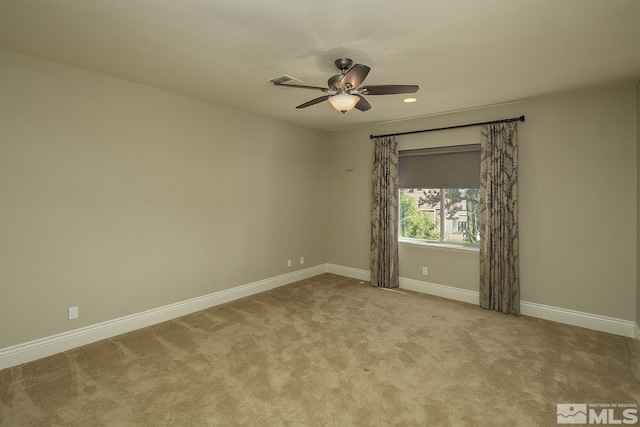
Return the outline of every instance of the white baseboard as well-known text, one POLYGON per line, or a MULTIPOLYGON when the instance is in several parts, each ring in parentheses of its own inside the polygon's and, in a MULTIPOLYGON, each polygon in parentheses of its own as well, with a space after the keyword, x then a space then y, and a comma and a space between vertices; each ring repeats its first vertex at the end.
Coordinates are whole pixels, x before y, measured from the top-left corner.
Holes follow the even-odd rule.
POLYGON ((635 322, 594 314, 529 302, 521 301, 521 314, 524 315, 585 328, 633 338, 635 322))
MULTIPOLYGON (((321 265, 259 281, 127 316, 6 348, 0 349, 0 369, 4 369, 125 333, 196 312, 205 309, 312 277, 327 272, 366 281, 370 281, 370 271, 332 264, 321 265)), ((628 337, 640 338, 640 328, 635 322, 534 303, 521 301, 521 313, 524 315, 628 337)), ((400 288, 478 305, 479 297, 478 292, 400 277, 400 288)))
MULTIPOLYGON (((405 278, 400 277, 400 288, 408 290, 465 302, 473 304, 478 304, 479 300, 478 292, 470 291, 458 288, 405 278)), ((370 281, 370 271, 332 264, 327 264, 327 272, 366 281, 370 281)))
POLYGON ((368 282, 372 279, 369 271, 365 270, 348 267, 332 264, 327 264, 327 272, 330 273, 352 278, 368 282))
MULTIPOLYGON (((635 322, 562 308, 535 303, 521 301, 521 314, 524 315, 590 329, 628 337, 640 339, 640 330, 635 322)), ((473 304, 479 304, 479 292, 466 290, 449 286, 400 277, 400 288, 473 304)), ((362 280, 369 280, 370 275, 369 271, 329 264, 326 271, 362 280)))
POLYGON ((479 302, 479 296, 478 292, 442 285, 405 278, 400 278, 400 288, 445 298, 477 305, 479 302))
POLYGON ((0 350, 0 369, 4 369, 65 351, 101 340, 196 312, 205 309, 312 277, 327 272, 327 266, 325 264, 305 269, 221 291, 112 320, 51 336, 6 348, 0 350))

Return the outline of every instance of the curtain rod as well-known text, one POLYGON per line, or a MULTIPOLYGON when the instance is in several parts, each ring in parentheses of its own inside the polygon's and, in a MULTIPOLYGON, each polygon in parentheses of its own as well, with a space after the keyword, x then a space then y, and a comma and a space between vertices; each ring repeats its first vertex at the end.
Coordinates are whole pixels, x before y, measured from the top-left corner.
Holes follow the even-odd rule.
POLYGON ((446 127, 436 128, 421 130, 378 135, 370 135, 370 140, 378 137, 395 136, 411 134, 452 129, 484 125, 489 124, 502 123, 518 121, 525 122, 525 117, 526 116, 522 115, 518 117, 489 121, 473 123, 467 124, 457 125, 446 127))

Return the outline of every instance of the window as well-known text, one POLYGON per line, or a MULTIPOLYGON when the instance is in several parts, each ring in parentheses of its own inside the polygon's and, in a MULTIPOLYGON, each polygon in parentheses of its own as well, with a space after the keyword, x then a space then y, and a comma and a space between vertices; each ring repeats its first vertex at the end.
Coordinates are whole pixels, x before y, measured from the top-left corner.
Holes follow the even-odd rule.
POLYGON ((434 189, 412 188, 400 190, 400 237, 405 238, 426 240, 436 242, 458 244, 477 244, 479 240, 479 188, 434 189))
POLYGON ((480 145, 461 146, 401 151, 399 164, 400 184, 400 214, 399 237, 403 240, 415 239, 443 244, 476 246, 479 241, 479 193, 480 171, 480 145))

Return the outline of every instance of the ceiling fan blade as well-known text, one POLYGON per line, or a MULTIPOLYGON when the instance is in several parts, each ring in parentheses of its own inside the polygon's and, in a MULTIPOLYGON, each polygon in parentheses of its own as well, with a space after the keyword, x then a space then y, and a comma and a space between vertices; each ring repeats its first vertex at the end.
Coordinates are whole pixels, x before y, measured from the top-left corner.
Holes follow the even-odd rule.
POLYGON ((350 85, 351 88, 357 88, 364 80, 370 71, 370 67, 360 64, 356 64, 347 71, 342 77, 340 81, 341 85, 350 85))
POLYGON ((355 106, 355 108, 361 111, 366 111, 372 108, 371 107, 371 106, 367 100, 363 97, 359 95, 355 95, 358 96, 360 99, 355 106))
POLYGON ((416 85, 372 85, 368 86, 360 87, 359 91, 366 95, 382 95, 397 94, 414 93, 418 91, 419 87, 416 85))
POLYGON ((319 90, 324 92, 328 92, 330 90, 327 88, 312 86, 303 85, 289 84, 278 84, 274 83, 275 86, 286 87, 297 88, 310 89, 315 90, 319 90))
POLYGON ((330 96, 331 95, 326 95, 314 99, 300 105, 296 107, 298 109, 305 108, 319 103, 327 100, 330 96))

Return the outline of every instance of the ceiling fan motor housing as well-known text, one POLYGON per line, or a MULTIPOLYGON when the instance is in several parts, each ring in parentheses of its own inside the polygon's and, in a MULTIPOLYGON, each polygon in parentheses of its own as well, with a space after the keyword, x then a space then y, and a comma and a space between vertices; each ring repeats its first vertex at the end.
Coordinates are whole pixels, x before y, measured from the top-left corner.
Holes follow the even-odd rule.
POLYGON ((343 75, 336 75, 329 78, 329 79, 327 83, 329 88, 333 90, 339 90, 342 85, 340 84, 340 80, 341 80, 343 75))
POLYGON ((331 77, 328 81, 328 86, 330 89, 338 91, 340 93, 344 93, 345 89, 350 89, 350 87, 344 87, 348 85, 339 84, 346 72, 350 69, 353 64, 352 60, 348 58, 340 58, 334 61, 334 63, 337 68, 341 70, 342 74, 339 74, 331 77))
POLYGON ((341 70, 343 74, 353 65, 353 61, 351 59, 347 58, 342 58, 338 59, 334 62, 337 68, 341 70))

